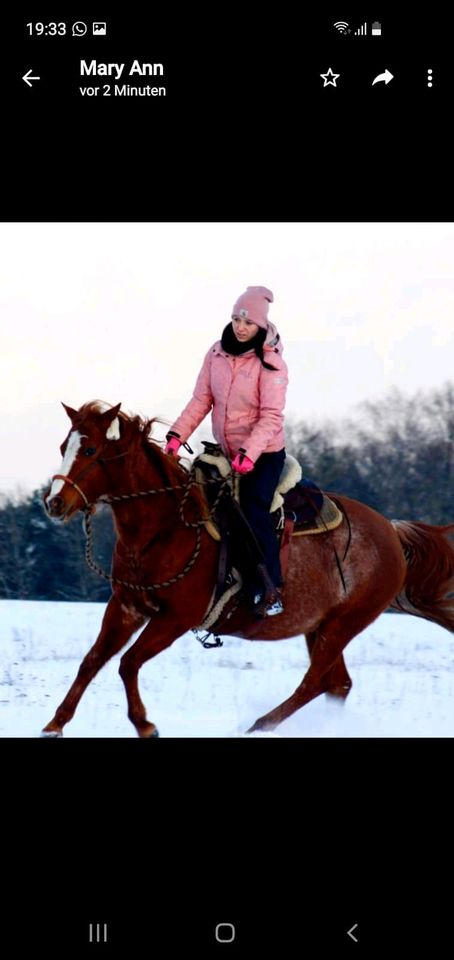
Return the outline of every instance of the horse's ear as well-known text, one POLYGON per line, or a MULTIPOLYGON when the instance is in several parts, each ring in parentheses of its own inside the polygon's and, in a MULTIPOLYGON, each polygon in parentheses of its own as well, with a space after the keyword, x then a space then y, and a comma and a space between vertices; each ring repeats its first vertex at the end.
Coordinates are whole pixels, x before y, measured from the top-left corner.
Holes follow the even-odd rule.
POLYGON ((100 417, 101 421, 105 424, 110 424, 114 420, 118 413, 121 407, 121 402, 116 405, 103 412, 100 417))
POLYGON ((109 440, 116 440, 120 439, 120 421, 117 416, 121 406, 121 402, 101 414, 100 419, 102 427, 106 430, 106 438, 109 440))
POLYGON ((61 402, 69 418, 70 418, 72 422, 76 416, 78 412, 64 403, 62 402, 61 402))

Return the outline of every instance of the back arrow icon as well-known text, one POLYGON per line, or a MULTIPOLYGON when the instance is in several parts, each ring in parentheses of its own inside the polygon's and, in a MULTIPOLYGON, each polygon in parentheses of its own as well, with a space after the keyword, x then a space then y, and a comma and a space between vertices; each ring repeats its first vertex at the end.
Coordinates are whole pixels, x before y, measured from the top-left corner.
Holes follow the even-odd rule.
POLYGON ((40 77, 34 76, 30 76, 32 72, 30 68, 29 70, 22 78, 31 88, 32 86, 32 82, 31 84, 30 80, 40 79, 40 77))
POLYGON ((354 942, 358 942, 358 938, 354 936, 353 931, 355 931, 358 926, 358 923, 356 923, 347 931, 347 935, 351 937, 351 938, 354 942))
POLYGON ((387 68, 386 71, 376 76, 374 80, 372 81, 372 85, 373 85, 378 82, 383 81, 384 81, 387 85, 392 78, 393 80, 393 76, 387 68))

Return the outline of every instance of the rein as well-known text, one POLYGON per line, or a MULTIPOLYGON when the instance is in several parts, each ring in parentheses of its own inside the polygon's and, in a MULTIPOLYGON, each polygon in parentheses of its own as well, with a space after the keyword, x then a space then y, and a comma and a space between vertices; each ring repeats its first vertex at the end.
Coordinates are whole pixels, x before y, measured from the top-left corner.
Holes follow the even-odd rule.
MULTIPOLYGON (((104 458, 100 456, 87 465, 77 474, 76 480, 62 474, 57 474, 53 475, 51 482, 57 479, 63 480, 75 489, 81 497, 85 504, 85 508, 90 508, 90 503, 82 490, 76 481, 77 480, 79 480, 88 473, 91 468, 97 463, 104 464, 113 460, 122 458, 128 456, 128 451, 126 451, 108 458, 104 458)), ((101 453, 104 448, 104 446, 102 446, 101 453)))
POLYGON ((203 481, 195 480, 195 467, 191 468, 187 481, 183 484, 179 484, 125 494, 100 496, 97 500, 90 502, 76 481, 81 479, 96 463, 104 463, 127 456, 128 451, 109 458, 98 457, 80 471, 75 480, 61 474, 54 475, 51 480, 60 479, 72 486, 80 496, 84 503, 83 510, 84 514, 83 527, 86 538, 85 557, 88 566, 101 577, 113 584, 118 584, 137 591, 151 591, 168 587, 184 578, 189 571, 194 565, 200 553, 201 541, 201 528, 207 520, 213 518, 217 506, 229 481, 228 477, 220 482, 214 479, 207 478, 203 481), (135 584, 120 579, 106 573, 93 559, 93 534, 91 522, 91 516, 97 503, 111 503, 123 501, 165 493, 172 493, 177 490, 185 490, 179 508, 180 519, 187 528, 196 528, 196 544, 192 556, 181 572, 165 581, 148 585, 135 584), (219 483, 219 492, 209 512, 209 516, 194 522, 187 521, 184 516, 184 507, 192 486, 204 486, 205 483, 219 483))
MULTIPOLYGON (((88 566, 95 572, 106 580, 112 583, 118 584, 137 591, 151 591, 170 586, 184 577, 194 565, 200 552, 201 536, 200 529, 197 529, 196 547, 192 556, 182 571, 174 577, 160 583, 156 583, 148 585, 135 584, 112 576, 106 573, 93 559, 92 551, 93 535, 91 525, 91 518, 92 508, 84 510, 84 530, 86 537, 85 558, 88 566)), ((196 524, 185 524, 188 526, 193 526, 196 524)), ((153 493, 158 491, 149 491, 153 493)))

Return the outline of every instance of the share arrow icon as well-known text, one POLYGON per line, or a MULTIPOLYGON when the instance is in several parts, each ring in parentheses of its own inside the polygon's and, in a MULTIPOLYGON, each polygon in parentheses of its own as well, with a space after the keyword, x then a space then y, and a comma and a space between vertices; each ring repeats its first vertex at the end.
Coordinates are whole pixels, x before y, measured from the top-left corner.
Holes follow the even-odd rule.
POLYGON ((387 68, 385 72, 378 75, 375 78, 372 82, 372 86, 378 82, 382 82, 383 81, 387 84, 393 79, 393 75, 391 73, 387 68))

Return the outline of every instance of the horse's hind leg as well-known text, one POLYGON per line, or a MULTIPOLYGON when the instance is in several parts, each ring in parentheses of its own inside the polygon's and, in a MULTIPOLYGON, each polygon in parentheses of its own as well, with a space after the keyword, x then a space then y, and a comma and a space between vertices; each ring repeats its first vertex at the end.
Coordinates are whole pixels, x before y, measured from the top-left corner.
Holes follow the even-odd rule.
POLYGON ((327 682, 330 671, 335 667, 338 676, 342 676, 342 671, 337 662, 344 648, 350 640, 368 626, 382 611, 383 607, 374 611, 369 610, 361 614, 358 610, 340 615, 331 621, 325 621, 317 632, 312 648, 310 666, 301 683, 290 697, 276 708, 257 720, 248 732, 273 729, 299 709, 319 695, 327 690, 327 682))
MULTIPOLYGON (((324 692, 329 696, 345 701, 352 687, 352 681, 346 667, 343 655, 340 654, 334 664, 327 672, 323 682, 324 692)), ((317 638, 317 633, 314 632, 306 635, 306 641, 310 657, 312 657, 312 651, 317 638)))
POLYGON ((133 610, 130 610, 119 602, 116 597, 112 597, 109 602, 105 611, 99 636, 94 644, 82 661, 76 678, 52 719, 43 729, 41 736, 48 737, 61 737, 64 725, 72 718, 82 695, 89 683, 106 662, 125 645, 132 635, 143 623, 145 618, 133 610))

